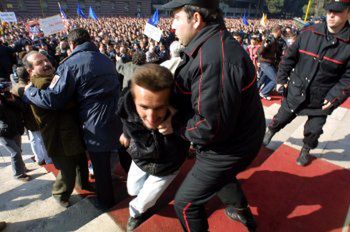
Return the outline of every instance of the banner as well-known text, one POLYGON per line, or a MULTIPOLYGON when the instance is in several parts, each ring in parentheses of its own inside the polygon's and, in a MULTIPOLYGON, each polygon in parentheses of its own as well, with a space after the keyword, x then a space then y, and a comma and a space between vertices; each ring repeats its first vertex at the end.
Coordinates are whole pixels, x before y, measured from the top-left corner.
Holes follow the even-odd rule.
POLYGON ((40 26, 42 31, 43 31, 45 36, 48 36, 66 30, 64 23, 60 15, 56 15, 54 16, 42 19, 39 19, 40 26))
POLYGON ((35 38, 33 37, 40 36, 38 37, 42 36, 42 31, 41 33, 39 22, 37 20, 33 20, 26 23, 26 29, 28 33, 30 38, 33 39, 35 38))
POLYGON ((158 42, 160 42, 160 40, 162 35, 162 31, 158 28, 148 23, 146 23, 145 30, 144 29, 144 34, 150 38, 158 42))
POLYGON ((0 17, 1 21, 5 22, 9 22, 9 23, 13 22, 17 22, 17 20, 16 16, 14 12, 0 12, 0 17))

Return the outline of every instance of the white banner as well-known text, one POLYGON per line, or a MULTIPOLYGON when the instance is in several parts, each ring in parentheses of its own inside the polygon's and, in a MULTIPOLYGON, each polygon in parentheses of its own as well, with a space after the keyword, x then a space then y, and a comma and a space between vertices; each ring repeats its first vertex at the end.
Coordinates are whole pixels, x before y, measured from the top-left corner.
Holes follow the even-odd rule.
POLYGON ((16 16, 14 12, 0 12, 0 17, 1 21, 6 22, 17 22, 17 20, 16 16))
POLYGON ((148 23, 146 23, 145 30, 144 29, 144 34, 150 38, 158 42, 160 41, 162 35, 162 31, 158 28, 148 23))
POLYGON ((43 31, 45 36, 48 36, 66 30, 64 23, 60 15, 56 15, 54 16, 42 19, 39 19, 39 23, 42 31, 43 31))

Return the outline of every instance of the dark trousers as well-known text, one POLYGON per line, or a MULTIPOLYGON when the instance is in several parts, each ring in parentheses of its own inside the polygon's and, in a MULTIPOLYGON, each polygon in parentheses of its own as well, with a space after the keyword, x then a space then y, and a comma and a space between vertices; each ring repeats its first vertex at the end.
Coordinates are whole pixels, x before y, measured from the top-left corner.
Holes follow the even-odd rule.
MULTIPOLYGON (((304 126, 304 140, 303 138, 304 147, 307 148, 311 149, 316 148, 318 144, 318 140, 323 131, 322 129, 325 123, 326 123, 327 115, 319 115, 317 116, 308 116, 308 118, 304 126)), ((275 133, 282 129, 283 128, 293 120, 297 115, 294 113, 288 111, 282 107, 281 106, 278 112, 273 118, 271 122, 268 127, 270 131, 274 132, 275 133)))
POLYGON ((111 154, 111 152, 89 152, 89 154, 91 161, 93 165, 94 174, 96 186, 96 192, 98 200, 101 205, 101 207, 107 209, 113 206, 114 204, 114 198, 112 182, 110 162, 111 154))
POLYGON ((52 193, 54 197, 65 201, 69 200, 70 197, 76 184, 79 188, 83 189, 87 188, 89 184, 88 179, 88 170, 86 154, 79 154, 81 155, 68 156, 64 156, 52 157, 53 162, 55 166, 59 171, 58 176, 57 174, 56 180, 53 186, 52 193))
POLYGON ((229 162, 220 160, 213 160, 211 156, 212 154, 197 155, 197 159, 194 165, 177 192, 175 199, 175 210, 184 230, 184 231, 199 232, 208 231, 208 227, 207 216, 205 211, 204 204, 207 202, 216 194, 224 204, 233 206, 237 208, 245 208, 248 204, 245 196, 236 177, 237 174, 245 169, 253 160, 258 152, 258 150, 246 158, 237 159, 229 162))

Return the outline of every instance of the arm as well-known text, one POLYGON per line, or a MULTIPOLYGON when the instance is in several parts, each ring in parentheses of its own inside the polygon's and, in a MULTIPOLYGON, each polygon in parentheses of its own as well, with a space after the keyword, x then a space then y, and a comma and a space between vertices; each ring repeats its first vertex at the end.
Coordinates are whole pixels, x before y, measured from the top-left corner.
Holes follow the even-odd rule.
POLYGON ((326 100, 331 103, 334 107, 337 107, 345 101, 350 95, 350 61, 348 61, 345 72, 344 73, 337 83, 330 89, 326 96, 325 100, 326 100))
POLYGON ((67 103, 72 97, 75 91, 75 76, 71 74, 71 72, 67 67, 63 66, 58 69, 56 74, 49 87, 49 88, 41 90, 36 88, 32 86, 25 90, 25 97, 33 104, 39 107, 47 109, 63 109, 67 103))
POLYGON ((298 61, 299 57, 299 53, 300 41, 302 36, 299 36, 297 40, 288 48, 285 55, 283 56, 278 69, 277 78, 277 83, 282 85, 287 84, 288 80, 288 78, 292 70, 295 66, 298 61))

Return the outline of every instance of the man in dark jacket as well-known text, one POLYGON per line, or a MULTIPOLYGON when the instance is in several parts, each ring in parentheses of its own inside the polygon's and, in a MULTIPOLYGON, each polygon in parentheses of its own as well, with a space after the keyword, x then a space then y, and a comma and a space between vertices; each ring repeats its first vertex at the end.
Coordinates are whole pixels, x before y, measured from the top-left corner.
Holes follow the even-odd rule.
POLYGON ((16 98, 9 92, 10 90, 8 85, 3 78, 0 81, 0 145, 4 147, 10 154, 11 158, 12 169, 15 177, 16 178, 23 181, 27 181, 31 179, 26 173, 27 170, 24 163, 22 158, 21 141, 21 136, 24 132, 23 115, 24 106, 20 99, 16 98))
POLYGON ((82 29, 75 29, 70 32, 68 36, 68 41, 73 52, 69 57, 60 64, 50 85, 47 89, 41 90, 34 87, 28 87, 24 94, 33 104, 43 108, 50 109, 60 110, 65 108, 68 102, 75 101, 79 110, 80 122, 83 129, 83 135, 87 151, 88 151, 93 165, 96 184, 96 189, 101 208, 107 209, 114 205, 114 201, 110 168, 110 160, 111 152, 117 149, 118 142, 117 139, 120 135, 116 112, 119 93, 119 86, 117 74, 114 65, 109 58, 101 54, 98 49, 90 40, 90 36, 86 30, 82 29))
POLYGON ((224 203, 228 205, 225 213, 232 219, 241 221, 253 231, 255 227, 255 222, 250 210, 246 199, 236 177, 238 173, 245 169, 255 158, 260 148, 265 130, 265 119, 256 84, 255 69, 248 55, 226 29, 219 6, 219 1, 195 0, 187 0, 183 1, 173 0, 163 7, 173 10, 174 19, 172 26, 181 43, 186 47, 180 63, 175 73, 177 107, 180 114, 173 120, 182 126, 178 133, 192 143, 196 151, 196 162, 179 189, 175 198, 175 210, 185 231, 208 231, 208 225, 204 205, 211 198, 217 194, 224 203))
POLYGON ((333 1, 326 6, 327 12, 327 22, 319 24, 309 27, 301 33, 296 42, 289 48, 287 53, 281 63, 277 77, 277 81, 279 85, 278 89, 283 88, 288 88, 287 97, 283 100, 282 105, 269 126, 264 139, 264 146, 270 142, 273 135, 289 123, 298 115, 308 115, 308 119, 304 127, 304 144, 297 160, 297 164, 304 166, 310 163, 313 157, 309 155, 310 149, 316 148, 318 144, 318 139, 323 132, 322 128, 326 121, 328 115, 349 97, 350 93, 350 26, 348 22, 350 15, 350 1, 341 0, 337 1, 333 1))
POLYGON ((128 175, 127 183, 128 193, 133 196, 138 196, 129 203, 130 217, 128 223, 128 231, 132 231, 143 222, 142 216, 148 209, 154 205, 160 196, 176 176, 180 167, 184 161, 186 152, 188 149, 187 142, 180 137, 172 133, 165 135, 161 134, 162 130, 158 128, 159 124, 169 117, 171 117, 171 113, 169 109, 170 100, 173 84, 173 77, 169 70, 163 67, 153 64, 146 64, 137 68, 133 75, 131 82, 131 89, 124 90, 119 102, 119 114, 123 123, 124 132, 120 138, 121 144, 128 148, 128 151, 132 158, 132 163, 128 175))
MULTIPOLYGON (((52 159, 55 166, 59 170, 52 192, 53 196, 61 206, 66 207, 70 206, 69 199, 73 190, 77 179, 77 185, 82 189, 89 189, 88 178, 87 160, 80 128, 78 120, 77 109, 74 103, 70 102, 63 110, 59 111, 44 109, 31 104, 31 109, 33 113, 34 117, 42 135, 45 146, 49 155, 52 159)), ((29 74, 30 79, 34 86, 39 89, 46 89, 50 84, 53 78, 55 70, 51 63, 46 56, 36 51, 32 51, 23 58, 23 62, 29 74)))

